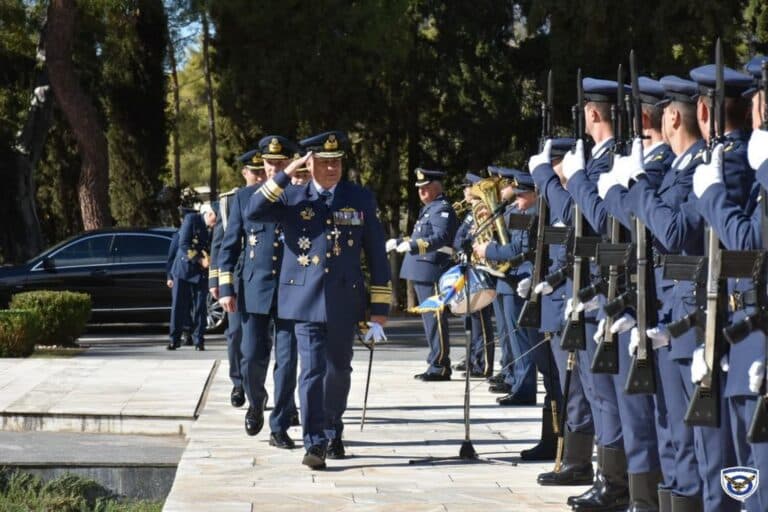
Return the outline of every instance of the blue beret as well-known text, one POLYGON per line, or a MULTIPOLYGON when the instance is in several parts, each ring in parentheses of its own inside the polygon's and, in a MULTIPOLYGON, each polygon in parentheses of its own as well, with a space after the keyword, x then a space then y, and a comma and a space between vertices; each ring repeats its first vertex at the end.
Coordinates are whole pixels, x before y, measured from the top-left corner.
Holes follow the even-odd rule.
MULTIPOLYGON (((604 102, 615 103, 617 99, 616 94, 618 86, 617 81, 598 79, 587 77, 582 80, 585 101, 590 102, 604 102)), ((624 88, 624 92, 627 93, 631 90, 625 84, 624 88)))
POLYGON ((430 170, 422 168, 416 168, 415 170, 417 182, 415 183, 416 187, 421 187, 426 185, 433 181, 438 181, 445 177, 446 172, 435 170, 430 170))
POLYGON ((252 168, 263 169, 263 159, 262 161, 261 153, 259 149, 253 149, 241 155, 236 160, 245 166, 252 168))
POLYGON ((287 138, 279 135, 267 135, 260 140, 258 144, 262 158, 267 159, 290 159, 295 157, 299 152, 299 148, 294 142, 287 138))
POLYGON ((574 146, 576 142, 576 139, 569 137, 562 138, 558 138, 552 139, 551 156, 550 154, 551 159, 560 158, 564 156, 566 152, 570 151, 574 146))
POLYGON ((495 175, 515 181, 515 188, 519 190, 533 190, 535 186, 533 179, 529 173, 517 169, 498 166, 488 166, 488 171, 491 175, 495 175))
POLYGON ((677 77, 673 75, 668 75, 661 78, 660 82, 663 87, 665 92, 663 100, 658 103, 658 106, 663 106, 673 101, 688 103, 696 103, 697 98, 699 91, 698 86, 695 82, 677 77))
POLYGON ((336 130, 326 132, 303 139, 299 143, 306 151, 313 151, 314 156, 321 158, 339 158, 344 156, 348 142, 348 138, 345 132, 336 130))
POLYGON ((482 180, 483 179, 479 176, 475 174, 468 172, 465 175, 464 180, 463 180, 465 185, 472 185, 482 180))
MULTIPOLYGON (((748 89, 752 86, 753 82, 752 76, 748 75, 725 66, 724 71, 725 97, 739 97, 748 89)), ((699 86, 699 90, 700 94, 708 94, 715 87, 716 77, 716 66, 712 64, 701 66, 690 71, 690 76, 699 86)))
POLYGON ((659 81, 643 76, 638 78, 638 85, 640 93, 640 98, 641 102, 646 104, 655 105, 660 101, 664 99, 665 93, 664 87, 662 85, 659 81))

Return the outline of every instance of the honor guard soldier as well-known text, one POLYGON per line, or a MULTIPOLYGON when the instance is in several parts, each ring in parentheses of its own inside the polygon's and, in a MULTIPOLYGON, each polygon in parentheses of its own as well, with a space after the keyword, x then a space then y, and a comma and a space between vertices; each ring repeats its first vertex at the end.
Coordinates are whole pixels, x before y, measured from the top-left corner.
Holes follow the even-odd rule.
POLYGON ((324 469, 326 457, 336 459, 346 457, 342 440, 343 420, 349 394, 354 332, 358 322, 364 319, 366 303, 370 304, 371 330, 379 330, 386 323, 391 295, 390 273, 384 245, 384 232, 378 219, 375 199, 367 189, 342 180, 342 160, 348 140, 345 133, 333 130, 299 142, 308 153, 268 180, 250 199, 247 216, 253 221, 281 223, 285 236, 285 246, 280 276, 278 317, 293 320, 302 364, 299 385, 305 453, 302 463, 313 469, 324 469), (313 180, 302 186, 289 186, 295 171, 306 163, 313 180), (365 253, 370 279, 370 296, 366 298, 366 290, 361 260, 365 253))
POLYGON ((192 316, 192 337, 196 350, 205 350, 204 335, 207 324, 207 309, 206 304, 209 258, 209 229, 213 227, 216 221, 216 213, 210 205, 206 204, 201 207, 200 213, 190 213, 185 216, 178 233, 178 249, 170 273, 173 282, 172 291, 172 308, 170 324, 170 340, 167 348, 172 351, 179 347, 185 319, 189 317, 189 311, 194 308, 192 316))
MULTIPOLYGON (((495 346, 492 321, 493 307, 489 305, 479 311, 473 312, 470 317, 471 345, 469 370, 465 360, 453 367, 457 371, 471 371, 471 377, 491 377, 493 370, 495 346)), ((456 252, 461 251, 465 241, 471 234, 472 229, 476 226, 473 213, 472 205, 479 200, 474 198, 469 193, 473 184, 479 182, 482 178, 472 173, 466 173, 464 181, 464 202, 467 212, 458 228, 453 243, 453 247, 456 252)))
MULTIPOLYGON (((169 289, 173 289, 174 280, 171 274, 172 268, 177 255, 179 243, 179 231, 177 230, 173 235, 169 247, 166 264, 166 273, 167 279, 166 284, 169 289)), ((191 315, 192 311, 187 311, 188 314, 182 318, 182 327, 183 335, 185 338, 185 345, 192 346, 193 344, 191 336, 191 315)))
MULTIPOLYGON (((249 404, 245 419, 245 430, 248 435, 254 436, 262 429, 264 422, 263 413, 267 400, 265 384, 272 346, 270 327, 274 323, 275 335, 274 407, 270 417, 270 445, 290 449, 296 446, 287 433, 295 412, 294 393, 296 381, 297 353, 292 321, 281 317, 278 311, 278 284, 280 276, 283 247, 281 227, 277 223, 250 219, 245 214, 251 197, 260 187, 254 179, 233 196, 227 225, 219 256, 219 278, 220 302, 226 311, 242 311, 241 371, 249 404), (236 264, 242 258, 242 275, 237 279, 236 264)), ((274 174, 274 170, 285 168, 299 151, 295 143, 282 136, 272 135, 260 139, 258 153, 262 160, 266 174, 274 174)))
MULTIPOLYGON (((400 278, 412 281, 419 303, 438 293, 437 286, 440 277, 450 265, 453 252, 452 246, 458 226, 458 221, 451 205, 443 194, 441 179, 445 176, 445 172, 417 168, 415 174, 419 197, 424 205, 420 211, 411 236, 406 238, 390 239, 385 243, 387 251, 395 250, 406 254, 400 270, 400 278)), ((450 361, 450 345, 447 319, 449 314, 445 309, 440 312, 422 314, 425 332, 430 351, 427 359, 428 367, 425 372, 415 375, 414 378, 426 381, 450 381, 451 370, 450 361)))
MULTIPOLYGON (((241 407, 245 402, 245 395, 240 367, 242 358, 241 345, 242 335, 241 310, 227 312, 228 327, 225 334, 227 341, 227 351, 229 363, 229 374, 233 387, 230 397, 232 407, 241 407)), ((215 300, 219 300, 219 287, 218 282, 219 274, 218 255, 225 231, 228 224, 229 206, 239 188, 236 188, 219 196, 219 213, 213 232, 211 247, 211 267, 209 271, 209 292, 215 300)), ((246 186, 259 185, 266 179, 261 155, 259 150, 250 150, 236 159, 242 166, 241 173, 246 182, 246 186)), ((242 251, 234 269, 233 282, 235 295, 240 292, 242 265, 242 251)))

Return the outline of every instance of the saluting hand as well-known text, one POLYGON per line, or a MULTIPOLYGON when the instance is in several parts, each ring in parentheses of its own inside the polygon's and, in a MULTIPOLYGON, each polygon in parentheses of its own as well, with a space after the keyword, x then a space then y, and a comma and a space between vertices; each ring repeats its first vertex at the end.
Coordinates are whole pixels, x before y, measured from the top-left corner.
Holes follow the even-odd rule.
POLYGON ((292 161, 284 170, 285 174, 289 176, 289 177, 293 175, 298 169, 304 166, 309 158, 312 157, 313 153, 312 151, 308 151, 304 156, 292 161))

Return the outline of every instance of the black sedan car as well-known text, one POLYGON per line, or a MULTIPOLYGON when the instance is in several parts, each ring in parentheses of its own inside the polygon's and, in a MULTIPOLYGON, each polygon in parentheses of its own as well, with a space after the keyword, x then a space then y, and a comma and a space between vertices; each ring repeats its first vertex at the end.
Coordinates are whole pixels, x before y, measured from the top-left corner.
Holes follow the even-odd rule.
MULTIPOLYGON (((112 229, 89 231, 63 241, 20 266, 0 267, 0 305, 6 308, 12 294, 32 290, 68 290, 88 293, 92 299, 92 312, 90 323, 167 323, 170 317, 171 295, 166 285, 166 268, 169 246, 177 228, 156 228, 152 229, 112 229)), ((220 305, 208 295, 208 332, 223 331, 226 317, 220 305)))

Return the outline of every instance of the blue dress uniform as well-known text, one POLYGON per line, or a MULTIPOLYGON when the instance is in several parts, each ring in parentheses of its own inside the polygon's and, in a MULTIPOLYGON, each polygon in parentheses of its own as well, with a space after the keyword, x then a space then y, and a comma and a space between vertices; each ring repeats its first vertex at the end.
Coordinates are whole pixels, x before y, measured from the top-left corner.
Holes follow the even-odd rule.
POLYGON ((209 250, 209 233, 202 214, 190 213, 185 216, 179 231, 179 246, 170 273, 174 282, 172 289, 172 309, 170 327, 170 342, 168 348, 179 346, 184 324, 190 310, 194 307, 192 318, 192 338, 197 349, 204 349, 204 335, 207 324, 206 298, 207 292, 207 270, 200 265, 204 256, 209 250))
MULTIPOLYGON (((410 251, 406 253, 400 272, 400 278, 412 281, 419 303, 437 293, 437 283, 442 274, 451 264, 452 245, 458 228, 458 221, 451 205, 445 196, 441 194, 430 203, 422 207, 410 238, 410 251)), ((448 328, 448 312, 444 310, 439 313, 423 313, 422 318, 430 351, 427 358, 428 368, 425 373, 414 376, 426 380, 448 379, 451 373, 450 358, 450 344, 448 328)), ((416 186, 423 186, 444 176, 444 172, 421 169, 416 170, 417 179, 416 186)), ((405 240, 398 238, 398 244, 405 240)))
MULTIPOLYGON (((377 216, 375 199, 367 189, 345 181, 340 182, 330 190, 321 190, 314 180, 303 186, 289 186, 291 178, 281 171, 268 181, 252 196, 247 210, 249 219, 264 222, 279 222, 284 229, 285 245, 280 275, 278 316, 294 321, 301 359, 300 392, 302 423, 307 454, 304 462, 312 467, 323 467, 328 439, 332 447, 340 445, 343 428, 342 416, 346 408, 350 382, 353 337, 356 324, 363 319, 367 300, 363 273, 360 264, 363 252, 366 257, 370 274, 370 315, 387 315, 391 296, 390 272, 384 246, 384 233, 377 216)), ((339 158, 344 154, 338 148, 345 143, 346 137, 342 132, 328 132, 300 142, 305 148, 316 149, 313 158, 339 158)))
MULTIPOLYGON (((580 485, 593 483, 592 456, 596 431, 599 427, 598 419, 600 414, 594 395, 593 381, 588 362, 580 356, 571 378, 567 402, 564 406, 566 417, 565 446, 562 471, 539 474, 538 481, 541 485, 580 485)), ((570 280, 541 298, 542 304, 541 332, 552 335, 550 346, 557 367, 560 385, 564 385, 565 380, 568 352, 561 348, 560 341, 566 298, 572 295, 570 280)), ((572 198, 563 188, 559 177, 550 164, 543 164, 530 171, 539 193, 544 194, 549 210, 549 224, 554 227, 564 227, 570 224, 572 219, 572 198)), ((563 267, 567 261, 566 248, 562 245, 549 245, 549 256, 551 263, 548 272, 553 272, 563 267)), ((552 140, 552 158, 561 157, 576 143, 574 139, 562 138, 552 140)))
MULTIPOLYGON (((229 363, 229 375, 234 387, 232 399, 233 405, 237 407, 236 403, 242 404, 243 382, 240 367, 242 357, 241 348, 242 330, 240 309, 233 312, 227 312, 228 326, 225 334, 227 341, 227 351, 229 363)), ((219 287, 219 270, 218 257, 228 219, 229 205, 237 189, 235 189, 219 196, 219 214, 213 230, 208 286, 209 289, 219 287)), ((240 258, 235 268, 234 277, 235 294, 239 294, 239 282, 242 266, 242 258, 240 258)))
MULTIPOLYGON (((249 414, 258 418, 262 413, 267 397, 265 382, 272 345, 270 326, 274 324, 275 336, 274 407, 270 415, 271 443, 276 444, 275 436, 285 436, 296 409, 294 398, 297 366, 297 345, 292 322, 281 317, 278 311, 278 284, 283 247, 280 226, 272 222, 255 221, 247 217, 246 212, 251 198, 259 186, 242 187, 232 198, 226 231, 222 242, 219 263, 219 283, 221 297, 238 296, 237 309, 242 312, 241 370, 246 394, 250 403, 249 414), (238 280, 237 269, 238 261, 242 261, 242 268, 238 280)), ((262 158, 287 157, 298 151, 294 143, 280 136, 267 136, 258 143, 262 158)), ((253 436, 260 428, 251 428, 246 416, 246 430, 253 436)))
MULTIPOLYGON (((493 371, 495 352, 495 341, 493 335, 492 317, 493 309, 490 305, 479 311, 474 312, 470 316, 471 346, 469 370, 473 376, 482 376, 489 377, 493 371)), ((457 230, 453 244, 454 251, 458 253, 463 249, 463 245, 474 225, 473 211, 469 210, 457 230)), ((465 186, 469 186, 478 182, 483 178, 468 172, 465 177, 465 186)))
MULTIPOLYGON (((173 281, 173 277, 171 273, 172 268, 177 255, 179 243, 179 231, 177 230, 173 235, 169 247, 166 264, 166 270, 167 280, 173 281)), ((191 326, 191 315, 192 311, 188 311, 186 316, 182 320, 182 330, 186 333, 189 340, 189 344, 191 344, 191 338, 190 334, 191 326)))

